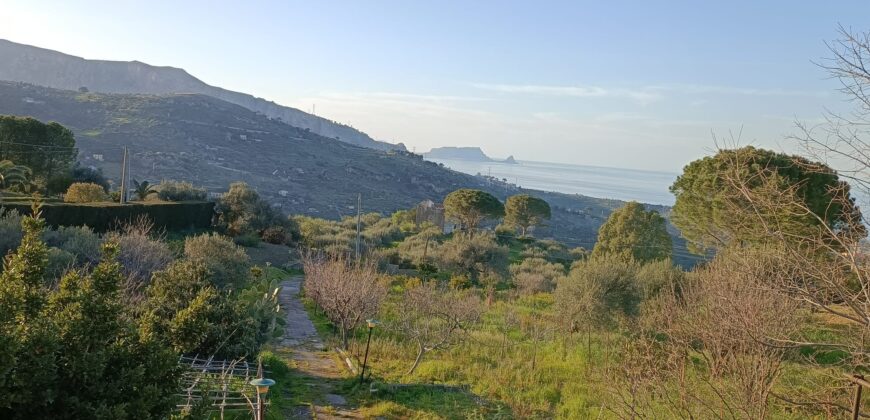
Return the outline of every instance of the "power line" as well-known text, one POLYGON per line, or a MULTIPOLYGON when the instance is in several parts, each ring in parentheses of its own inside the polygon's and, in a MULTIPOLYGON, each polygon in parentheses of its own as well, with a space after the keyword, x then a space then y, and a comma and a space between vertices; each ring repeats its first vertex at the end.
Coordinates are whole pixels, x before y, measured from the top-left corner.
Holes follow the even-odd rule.
POLYGON ((67 149, 76 149, 76 146, 66 146, 44 145, 28 143, 13 142, 5 141, 0 141, 0 146, 5 145, 17 145, 33 147, 44 148, 67 149))

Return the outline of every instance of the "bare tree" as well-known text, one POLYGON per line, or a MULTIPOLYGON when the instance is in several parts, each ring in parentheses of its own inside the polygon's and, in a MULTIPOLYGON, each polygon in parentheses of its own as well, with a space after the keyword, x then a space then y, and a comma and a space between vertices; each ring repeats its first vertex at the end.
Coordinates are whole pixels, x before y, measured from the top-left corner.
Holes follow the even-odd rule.
POLYGON ((367 319, 376 315, 387 293, 387 287, 380 282, 375 265, 370 261, 350 261, 343 255, 323 256, 309 253, 302 255, 305 273, 304 289, 307 296, 315 302, 338 329, 343 347, 347 350, 350 333, 367 319))
POLYGON ((795 338, 802 326, 800 304, 764 281, 770 269, 764 260, 742 255, 745 250, 736 250, 720 256, 709 266, 700 270, 681 289, 681 293, 664 293, 646 305, 640 318, 636 336, 626 344, 622 357, 623 362, 608 374, 615 385, 613 411, 623 417, 655 417, 658 408, 670 410, 669 417, 684 418, 764 418, 768 415, 773 398, 772 390, 782 371, 782 365, 789 347, 781 345, 779 339, 795 338), (743 264, 747 261, 755 261, 750 267, 743 264))
POLYGON ((865 194, 870 193, 870 32, 855 32, 840 26, 840 39, 827 44, 832 56, 818 65, 828 71, 832 78, 837 79, 841 86, 840 91, 857 106, 851 113, 828 112, 821 124, 814 125, 798 122, 799 135, 792 137, 803 145, 807 153, 837 169, 840 175, 848 178, 854 187, 862 190, 865 194))
POLYGON ((556 323, 549 317, 543 314, 531 314, 520 317, 520 328, 523 333, 526 340, 530 345, 531 349, 531 370, 534 371, 536 369, 538 349, 542 342, 552 337, 556 330, 556 323))
POLYGON ((416 358, 406 374, 413 374, 427 352, 447 348, 462 341, 467 330, 480 319, 482 310, 480 298, 470 292, 445 289, 432 282, 408 288, 396 306, 396 319, 390 327, 416 344, 416 358))
POLYGON ((142 290, 150 281, 153 273, 164 269, 174 260, 173 252, 166 243, 164 232, 155 230, 152 222, 146 216, 140 216, 129 223, 122 225, 116 230, 107 234, 107 239, 118 242, 120 249, 118 259, 127 278, 125 286, 125 297, 135 300, 140 299, 142 290))

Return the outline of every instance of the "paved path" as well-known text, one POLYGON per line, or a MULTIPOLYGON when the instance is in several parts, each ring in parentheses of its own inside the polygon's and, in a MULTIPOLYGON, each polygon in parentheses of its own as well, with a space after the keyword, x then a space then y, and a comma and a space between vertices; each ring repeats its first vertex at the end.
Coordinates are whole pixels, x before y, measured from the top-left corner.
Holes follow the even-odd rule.
POLYGON ((279 344, 289 351, 293 368, 303 375, 306 382, 312 389, 316 396, 311 408, 302 408, 288 415, 294 418, 340 419, 361 417, 346 407, 347 403, 343 397, 334 393, 335 382, 345 378, 349 374, 341 367, 338 356, 322 342, 299 297, 302 276, 296 276, 283 281, 279 299, 280 304, 286 314, 287 320, 284 336, 279 344))

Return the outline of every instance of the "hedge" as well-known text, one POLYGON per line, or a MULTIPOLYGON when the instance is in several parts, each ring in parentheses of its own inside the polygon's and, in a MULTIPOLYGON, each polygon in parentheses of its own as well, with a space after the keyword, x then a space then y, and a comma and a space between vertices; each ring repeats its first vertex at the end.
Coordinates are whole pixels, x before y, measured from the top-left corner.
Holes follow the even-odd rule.
MULTIPOLYGON (((122 204, 108 202, 102 203, 42 203, 42 216, 50 226, 87 226, 98 232, 103 232, 114 229, 120 225, 135 220, 144 214, 154 223, 155 227, 171 231, 193 228, 195 229, 212 227, 215 202, 150 202, 122 204)), ((31 214, 31 204, 25 201, 6 202, 0 201, 0 207, 17 210, 20 214, 31 214)))

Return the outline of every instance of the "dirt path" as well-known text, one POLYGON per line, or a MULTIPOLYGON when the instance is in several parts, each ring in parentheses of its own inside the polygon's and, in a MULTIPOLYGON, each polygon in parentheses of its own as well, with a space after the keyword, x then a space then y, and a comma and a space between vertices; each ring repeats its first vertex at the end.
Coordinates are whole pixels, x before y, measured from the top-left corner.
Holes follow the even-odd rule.
POLYGON ((341 366, 338 356, 322 342, 299 297, 302 276, 289 278, 281 283, 282 289, 279 296, 279 302, 286 314, 287 320, 284 336, 281 341, 281 346, 290 353, 291 367, 303 375, 306 385, 310 386, 314 397, 310 408, 304 407, 289 415, 295 418, 338 419, 362 417, 348 409, 345 399, 334 392, 336 382, 347 377, 348 373, 341 366))

